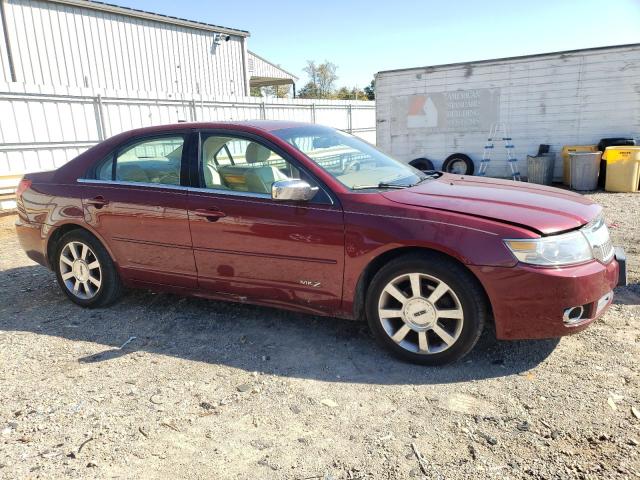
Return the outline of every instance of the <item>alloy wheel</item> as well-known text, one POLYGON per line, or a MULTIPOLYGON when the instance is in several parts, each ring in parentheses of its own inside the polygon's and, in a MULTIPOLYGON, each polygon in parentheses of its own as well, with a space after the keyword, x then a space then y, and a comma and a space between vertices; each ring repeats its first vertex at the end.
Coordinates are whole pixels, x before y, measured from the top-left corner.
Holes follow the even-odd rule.
POLYGON ((422 273, 407 273, 393 279, 383 289, 378 302, 378 317, 385 331, 392 340, 407 351, 423 355, 428 355, 442 352, 454 345, 460 336, 464 322, 464 314, 460 300, 451 287, 436 277, 422 273))
POLYGON ((85 300, 89 300, 96 296, 101 286, 102 278, 102 272, 100 263, 97 257, 93 251, 87 244, 77 241, 73 241, 66 244, 61 251, 59 259, 59 267, 62 280, 69 291, 76 297, 85 300))

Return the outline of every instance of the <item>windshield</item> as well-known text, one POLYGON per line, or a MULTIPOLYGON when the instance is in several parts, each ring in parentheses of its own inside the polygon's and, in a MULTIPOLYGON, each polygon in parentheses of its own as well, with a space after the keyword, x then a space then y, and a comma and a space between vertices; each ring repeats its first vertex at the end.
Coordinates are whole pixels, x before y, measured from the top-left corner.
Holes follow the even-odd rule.
POLYGON ((315 125, 301 127, 284 129, 272 132, 272 133, 289 143, 304 154, 348 188, 356 190, 360 189, 383 188, 401 188, 414 185, 427 177, 418 170, 387 156, 363 140, 343 132, 327 127, 315 125))

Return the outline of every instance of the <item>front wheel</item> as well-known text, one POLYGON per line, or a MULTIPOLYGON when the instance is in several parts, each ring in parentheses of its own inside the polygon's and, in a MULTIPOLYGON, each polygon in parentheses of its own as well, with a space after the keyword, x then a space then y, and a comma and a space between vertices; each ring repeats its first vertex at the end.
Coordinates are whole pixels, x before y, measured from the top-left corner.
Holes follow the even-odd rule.
POLYGON ((57 279, 62 291, 75 303, 86 308, 94 308, 106 306, 116 301, 122 295, 122 285, 114 264, 105 248, 93 235, 83 230, 74 230, 62 236, 58 244, 55 266, 57 279))
POLYGON ((454 261, 438 255, 426 254, 401 257, 384 266, 374 277, 367 292, 366 307, 368 321, 375 338, 395 355, 405 360, 425 365, 440 365, 456 361, 468 353, 476 343, 482 333, 487 313, 487 303, 483 292, 477 281, 465 268, 454 261))

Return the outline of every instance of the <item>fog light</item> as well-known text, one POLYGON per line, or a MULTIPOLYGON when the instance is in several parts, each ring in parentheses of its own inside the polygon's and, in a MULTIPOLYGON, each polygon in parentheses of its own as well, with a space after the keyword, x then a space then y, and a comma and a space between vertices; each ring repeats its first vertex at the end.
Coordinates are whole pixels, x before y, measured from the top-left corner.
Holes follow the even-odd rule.
POLYGON ((563 322, 567 325, 572 325, 578 323, 582 321, 585 310, 583 306, 575 306, 577 307, 572 307, 565 309, 563 316, 563 322))

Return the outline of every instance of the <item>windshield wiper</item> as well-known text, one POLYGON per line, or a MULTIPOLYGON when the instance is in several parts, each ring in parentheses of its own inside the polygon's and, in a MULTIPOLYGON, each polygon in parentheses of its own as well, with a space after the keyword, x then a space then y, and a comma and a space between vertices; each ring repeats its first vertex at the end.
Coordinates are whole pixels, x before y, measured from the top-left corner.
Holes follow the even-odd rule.
POLYGON ((436 172, 435 172, 431 174, 426 174, 425 176, 420 179, 415 183, 411 185, 408 185, 412 187, 420 184, 426 181, 427 180, 432 180, 438 178, 440 175, 436 172))
POLYGON ((408 184, 394 184, 381 182, 376 185, 356 185, 352 187, 352 190, 375 189, 401 189, 408 188, 414 185, 408 184))
POLYGON ((427 180, 432 179, 437 177, 430 176, 426 176, 420 179, 415 183, 411 185, 412 187, 420 184, 426 181, 427 180))

